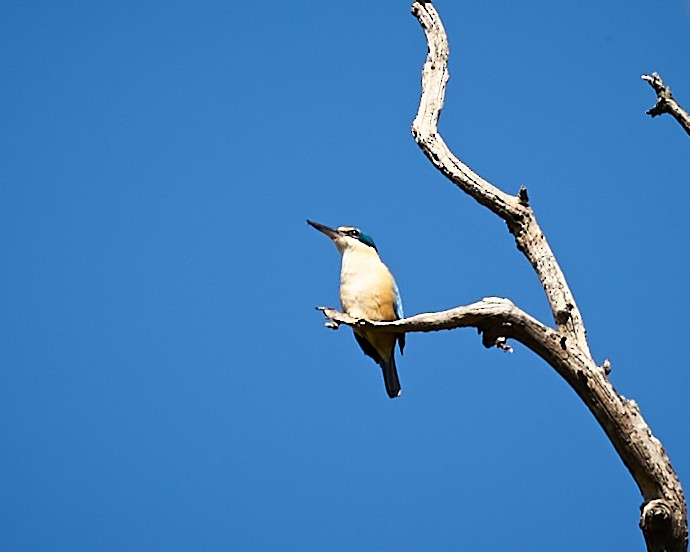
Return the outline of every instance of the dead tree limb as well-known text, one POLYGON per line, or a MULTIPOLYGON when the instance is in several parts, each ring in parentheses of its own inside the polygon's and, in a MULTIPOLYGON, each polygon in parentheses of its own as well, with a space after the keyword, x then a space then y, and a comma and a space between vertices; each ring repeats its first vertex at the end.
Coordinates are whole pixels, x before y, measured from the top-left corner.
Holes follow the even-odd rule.
POLYGON ((407 332, 425 332, 473 326, 481 332, 483 346, 507 348, 506 339, 514 339, 522 343, 554 368, 575 391, 598 421, 634 479, 644 499, 641 509, 640 525, 649 552, 686 552, 688 543, 687 507, 680 482, 660 441, 654 437, 635 402, 618 394, 608 379, 607 363, 598 367, 590 353, 582 317, 563 274, 538 224, 524 188, 515 196, 508 194, 479 176, 452 153, 439 133, 437 126, 445 95, 445 87, 449 77, 447 63, 449 52, 447 38, 441 19, 431 2, 421 0, 413 2, 412 11, 424 30, 428 45, 428 54, 422 71, 422 94, 418 113, 412 125, 413 137, 432 164, 463 191, 504 220, 515 239, 517 247, 531 263, 543 287, 551 308, 556 327, 552 328, 533 318, 506 299, 491 298, 443 312, 427 313, 392 322, 377 322, 355 319, 334 309, 319 307, 329 320, 326 325, 335 329, 341 324, 357 327, 366 327, 368 331, 389 331, 393 328, 407 332))
POLYGON ((412 124, 413 137, 432 164, 461 189, 504 220, 515 239, 517 247, 527 258, 536 272, 546 293, 556 325, 563 336, 574 341, 583 353, 591 357, 580 312, 563 274, 529 204, 527 190, 523 187, 516 197, 508 194, 486 181, 459 160, 450 150, 437 130, 438 121, 444 101, 445 87, 449 77, 447 62, 449 51, 446 34, 441 20, 431 2, 415 2, 412 6, 412 11, 419 21, 426 35, 429 51, 422 73, 422 94, 418 113, 412 124))
POLYGON ((589 351, 584 324, 566 280, 537 222, 524 188, 515 196, 507 194, 483 179, 458 159, 449 149, 438 132, 438 121, 444 101, 445 89, 449 77, 447 65, 449 51, 446 33, 439 15, 431 2, 419 0, 413 3, 412 11, 424 30, 428 45, 428 54, 422 72, 422 93, 418 113, 412 125, 413 137, 432 164, 467 194, 505 220, 516 241, 517 247, 529 260, 540 280, 547 296, 557 328, 550 330, 513 307, 503 314, 504 323, 498 335, 518 339, 549 363, 575 390, 602 427, 636 482, 644 499, 640 523, 649 551, 686 551, 688 542, 687 508, 681 485, 660 441, 654 437, 635 403, 620 396, 608 380, 605 368, 596 365, 589 351))
POLYGON ((441 312, 425 313, 390 322, 374 322, 355 318, 330 307, 318 307, 328 319, 327 326, 335 330, 342 324, 374 331, 428 332, 469 327, 475 327, 482 336, 482 344, 488 348, 495 346, 505 350, 510 348, 506 343, 506 339, 515 339, 537 354, 559 373, 577 393, 601 425, 638 485, 645 500, 641 507, 640 525, 644 533, 649 551, 684 552, 687 548, 687 529, 685 503, 681 486, 662 445, 652 434, 635 402, 619 395, 608 380, 606 366, 596 366, 593 361, 558 331, 543 324, 520 309, 507 299, 493 297, 468 305, 441 312))
POLYGON ((690 116, 678 103, 673 96, 670 87, 666 86, 658 73, 654 72, 650 75, 642 75, 641 78, 647 82, 655 91, 657 95, 657 102, 654 107, 646 111, 652 118, 665 113, 672 115, 678 122, 688 135, 690 135, 690 116))

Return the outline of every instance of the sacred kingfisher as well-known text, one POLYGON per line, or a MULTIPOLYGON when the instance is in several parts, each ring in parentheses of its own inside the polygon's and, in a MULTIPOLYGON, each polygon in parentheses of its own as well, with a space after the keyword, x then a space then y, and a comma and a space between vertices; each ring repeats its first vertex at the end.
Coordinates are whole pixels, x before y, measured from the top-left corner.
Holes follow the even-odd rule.
MULTIPOLYGON (((354 227, 344 226, 333 228, 308 220, 308 224, 332 239, 342 257, 340 279, 340 301, 344 312, 352 317, 374 321, 393 321, 404 317, 399 291, 395 281, 387 266, 380 259, 375 243, 369 235, 354 227)), ((389 397, 394 398, 402 394, 396 368, 394 351, 397 340, 402 355, 405 342, 405 333, 370 332, 360 328, 353 328, 355 338, 365 354, 373 359, 382 369, 386 390, 389 397)))

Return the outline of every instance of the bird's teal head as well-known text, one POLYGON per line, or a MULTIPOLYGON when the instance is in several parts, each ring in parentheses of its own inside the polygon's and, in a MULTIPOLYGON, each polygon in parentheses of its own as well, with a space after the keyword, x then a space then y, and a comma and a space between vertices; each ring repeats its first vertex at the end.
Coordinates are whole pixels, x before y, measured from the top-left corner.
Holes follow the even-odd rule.
POLYGON ((307 219, 307 223, 333 240, 340 251, 346 249, 348 245, 353 245, 357 243, 363 244, 377 251, 377 248, 372 237, 358 228, 349 226, 341 226, 336 228, 332 228, 307 219))

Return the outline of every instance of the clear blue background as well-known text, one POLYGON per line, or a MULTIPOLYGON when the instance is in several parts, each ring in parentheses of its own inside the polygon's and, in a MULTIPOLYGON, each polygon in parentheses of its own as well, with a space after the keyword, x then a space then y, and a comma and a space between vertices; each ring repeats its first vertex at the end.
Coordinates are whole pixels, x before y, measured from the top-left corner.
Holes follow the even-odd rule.
MULTIPOLYGON (((552 323, 540 284, 500 220, 475 204, 432 168, 408 133, 418 102, 426 42, 407 2, 23 2, 6 0, 0 7, 0 413, 0 549, 11 551, 440 550, 642 550, 638 489, 593 418, 555 372, 519 344, 512 355, 483 348, 474 330, 409 335, 406 354, 398 362, 404 393, 397 401, 386 398, 379 369, 359 350, 348 330, 327 331, 316 305, 337 305, 339 258, 331 243, 305 224, 306 217, 331 225, 356 224, 370 233, 396 276, 408 314, 449 308, 493 295, 507 297, 547 323, 552 323)), ((440 129, 455 152, 481 175, 511 193, 526 184, 534 207, 580 304, 596 360, 612 359, 612 382, 622 394, 636 400, 686 486, 690 484, 690 403, 688 271, 690 140, 671 117, 648 118, 656 96, 639 74, 658 70, 684 106, 690 107, 690 5, 687 1, 443 2, 437 3, 451 40, 451 77, 440 129)))

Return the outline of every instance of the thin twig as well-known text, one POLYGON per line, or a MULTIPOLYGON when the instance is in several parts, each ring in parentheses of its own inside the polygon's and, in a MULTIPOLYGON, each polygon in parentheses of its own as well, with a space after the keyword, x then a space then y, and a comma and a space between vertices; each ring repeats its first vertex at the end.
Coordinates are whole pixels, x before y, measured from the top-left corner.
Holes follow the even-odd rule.
POLYGON ((657 102, 654 107, 646 111, 652 118, 665 113, 672 115, 678 122, 688 135, 690 135, 690 116, 678 103, 673 96, 670 87, 666 86, 658 73, 653 72, 651 76, 646 74, 641 76, 655 91, 657 95, 657 102))

